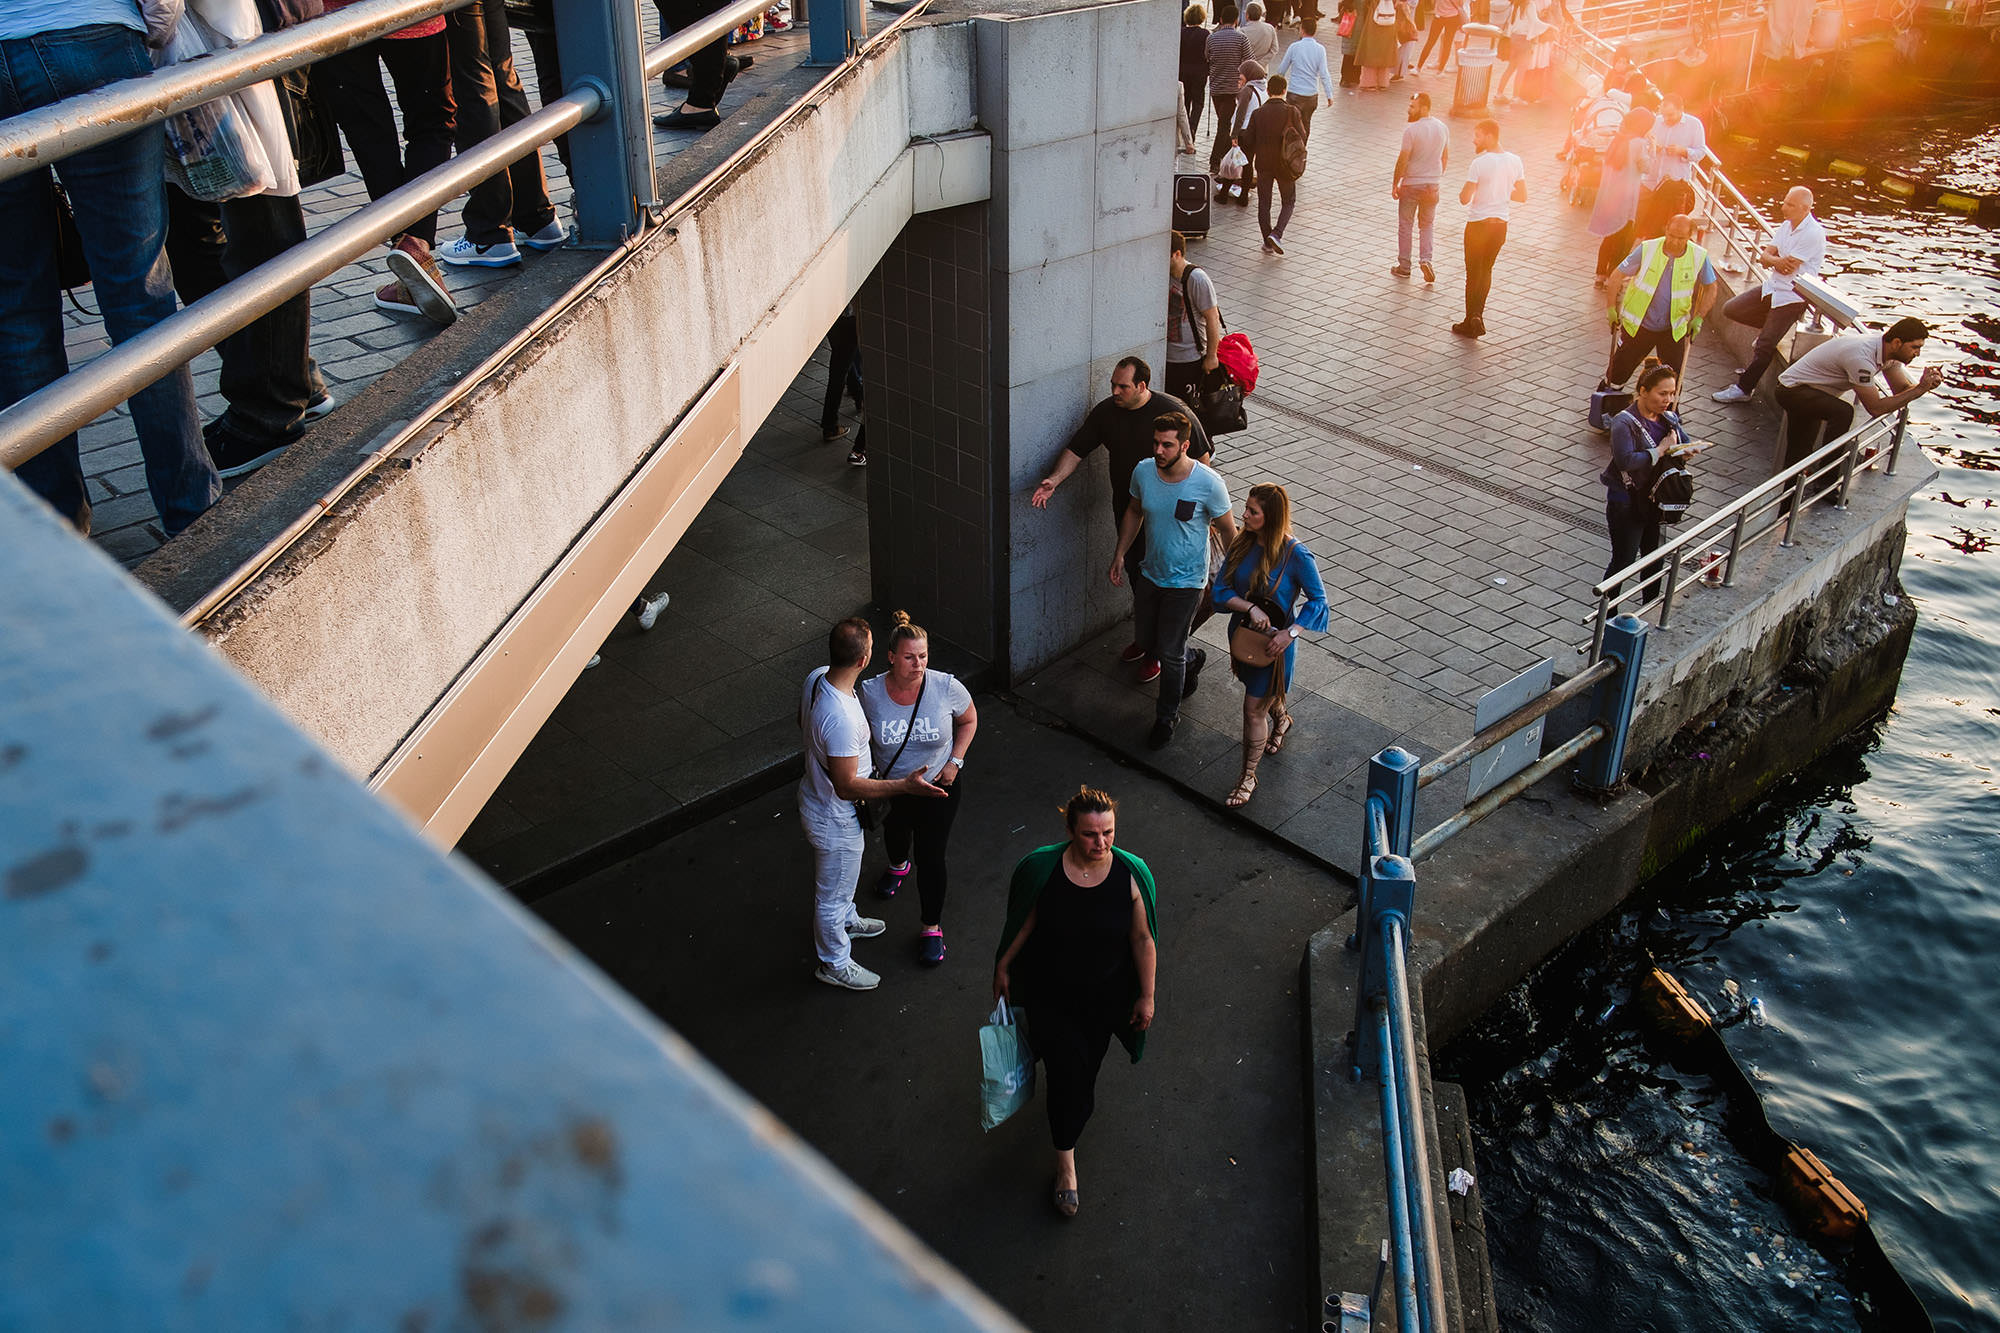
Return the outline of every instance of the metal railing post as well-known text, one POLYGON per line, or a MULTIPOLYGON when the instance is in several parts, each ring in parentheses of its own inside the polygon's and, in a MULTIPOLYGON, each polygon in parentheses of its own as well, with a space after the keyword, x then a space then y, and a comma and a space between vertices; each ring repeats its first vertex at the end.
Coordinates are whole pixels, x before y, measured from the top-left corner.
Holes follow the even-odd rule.
POLYGON ((813 67, 831 67, 844 63, 856 43, 856 36, 850 29, 852 17, 848 0, 810 0, 806 19, 809 29, 810 47, 807 65, 813 67))
MULTIPOLYGON (((1389 1081, 1388 1069, 1395 1068, 1398 1135, 1402 1139, 1404 1168, 1401 1186, 1405 1193, 1420 1329, 1442 1331, 1446 1325, 1441 1256, 1417 1056, 1414 1009, 1418 1001, 1409 982, 1407 967, 1410 909, 1384 914, 1381 925, 1391 1046, 1383 1054, 1384 1083, 1389 1081)), ((1399 886, 1398 893, 1404 902, 1413 902, 1414 876, 1408 862, 1397 858, 1401 867, 1386 870, 1410 876, 1407 886, 1399 886)), ((1392 1193, 1398 1183, 1390 1181, 1392 1193)))
POLYGON ((644 227, 648 210, 659 207, 654 171, 652 132, 643 59, 646 47, 636 0, 605 0, 598 4, 568 3, 555 6, 556 35, 566 92, 587 85, 599 95, 598 112, 569 135, 578 241, 591 246, 615 246, 644 227))
POLYGON ((1636 698, 1648 626, 1628 613, 1615 618, 1606 626, 1604 655, 1619 662, 1619 670, 1597 686, 1592 699, 1592 721, 1604 727, 1604 738, 1581 755, 1576 772, 1576 785, 1586 790, 1604 793, 1615 788, 1621 777, 1630 726, 1636 710, 1636 698))
POLYGON ((1368 865, 1374 857, 1386 854, 1408 856, 1414 830, 1415 807, 1421 764, 1416 755, 1392 745, 1371 758, 1368 769, 1366 801, 1380 801, 1386 824, 1387 846, 1371 846, 1373 836, 1365 823, 1362 865, 1368 865))
POLYGON ((1388 996, 1388 978, 1382 951, 1381 923, 1385 915, 1397 914, 1406 922, 1412 909, 1415 883, 1413 862, 1399 855, 1379 855, 1364 863, 1363 880, 1372 890, 1357 910, 1356 936, 1362 953, 1356 999, 1355 1042, 1355 1077, 1358 1082, 1369 1071, 1379 1071, 1386 1051, 1379 1043, 1371 1015, 1375 1004, 1388 996))
POLYGON ((1908 407, 1900 408, 1892 433, 1884 469, 1884 476, 1894 476, 1909 417, 1908 407))

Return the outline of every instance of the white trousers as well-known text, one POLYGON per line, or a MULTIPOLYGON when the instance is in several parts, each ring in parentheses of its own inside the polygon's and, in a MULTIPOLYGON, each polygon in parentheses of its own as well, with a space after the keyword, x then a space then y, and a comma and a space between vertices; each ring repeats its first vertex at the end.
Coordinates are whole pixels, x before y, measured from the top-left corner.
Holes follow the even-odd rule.
POLYGON ((814 939, 817 956, 826 965, 837 970, 852 959, 848 928, 862 919, 854 903, 865 847, 864 835, 857 824, 850 832, 832 834, 806 826, 806 836, 814 851, 815 879, 814 939))

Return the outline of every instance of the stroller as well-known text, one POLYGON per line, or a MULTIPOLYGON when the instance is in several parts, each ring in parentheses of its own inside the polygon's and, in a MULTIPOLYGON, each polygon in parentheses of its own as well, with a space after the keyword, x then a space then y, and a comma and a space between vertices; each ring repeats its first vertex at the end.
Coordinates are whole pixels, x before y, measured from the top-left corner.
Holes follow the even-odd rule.
POLYGON ((1577 107, 1562 154, 1569 164, 1562 181, 1562 189, 1572 206, 1587 207, 1594 203, 1602 178, 1604 156, 1629 109, 1629 103, 1613 96, 1601 95, 1584 99, 1577 107))

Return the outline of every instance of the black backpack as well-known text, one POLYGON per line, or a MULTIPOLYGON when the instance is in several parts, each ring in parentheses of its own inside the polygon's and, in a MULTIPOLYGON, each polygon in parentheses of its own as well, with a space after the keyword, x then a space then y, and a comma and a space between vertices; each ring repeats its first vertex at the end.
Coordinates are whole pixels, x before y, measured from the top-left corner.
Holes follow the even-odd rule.
POLYGON ((1673 457, 1663 461, 1651 487, 1650 497, 1663 523, 1676 524, 1684 520, 1691 507, 1695 489, 1691 475, 1681 461, 1673 457))
POLYGON ((1295 181, 1302 177, 1307 165, 1307 147, 1302 124, 1296 109, 1287 105, 1288 114, 1282 137, 1278 174, 1281 180, 1295 181))

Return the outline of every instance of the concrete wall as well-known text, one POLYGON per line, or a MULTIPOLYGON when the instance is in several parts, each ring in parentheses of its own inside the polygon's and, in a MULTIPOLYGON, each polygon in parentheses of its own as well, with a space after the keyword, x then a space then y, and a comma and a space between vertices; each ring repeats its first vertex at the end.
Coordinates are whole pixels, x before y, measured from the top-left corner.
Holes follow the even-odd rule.
MULTIPOLYGON (((750 162, 650 236, 618 267, 435 427, 402 466, 381 469, 206 627, 214 645, 353 771, 371 774, 449 689, 726 364, 743 365, 740 443, 766 415, 918 205, 916 154, 943 151, 912 140, 972 130, 973 30, 963 22, 909 29, 829 91, 814 113, 793 118, 750 162)), ((955 155, 951 171, 925 177, 932 205, 985 197, 983 163, 955 155)))
POLYGON ((1027 498, 1092 403, 1108 395, 1111 366, 1130 353, 1162 367, 1177 75, 1178 5, 1172 0, 1136 0, 1097 8, 975 18, 978 116, 993 138, 992 225, 994 429, 1006 445, 1004 664, 1007 676, 1019 679, 1129 612, 1129 597, 1102 578, 1114 544, 1103 465, 1092 462, 1061 490, 1047 512, 1033 510, 1027 498))
POLYGON ((1001 438, 992 430, 989 347, 988 207, 975 203, 912 218, 858 298, 868 410, 870 562, 875 602, 884 609, 905 608, 931 633, 990 663, 997 656, 995 571, 999 568, 997 516, 1004 506, 1001 438))

